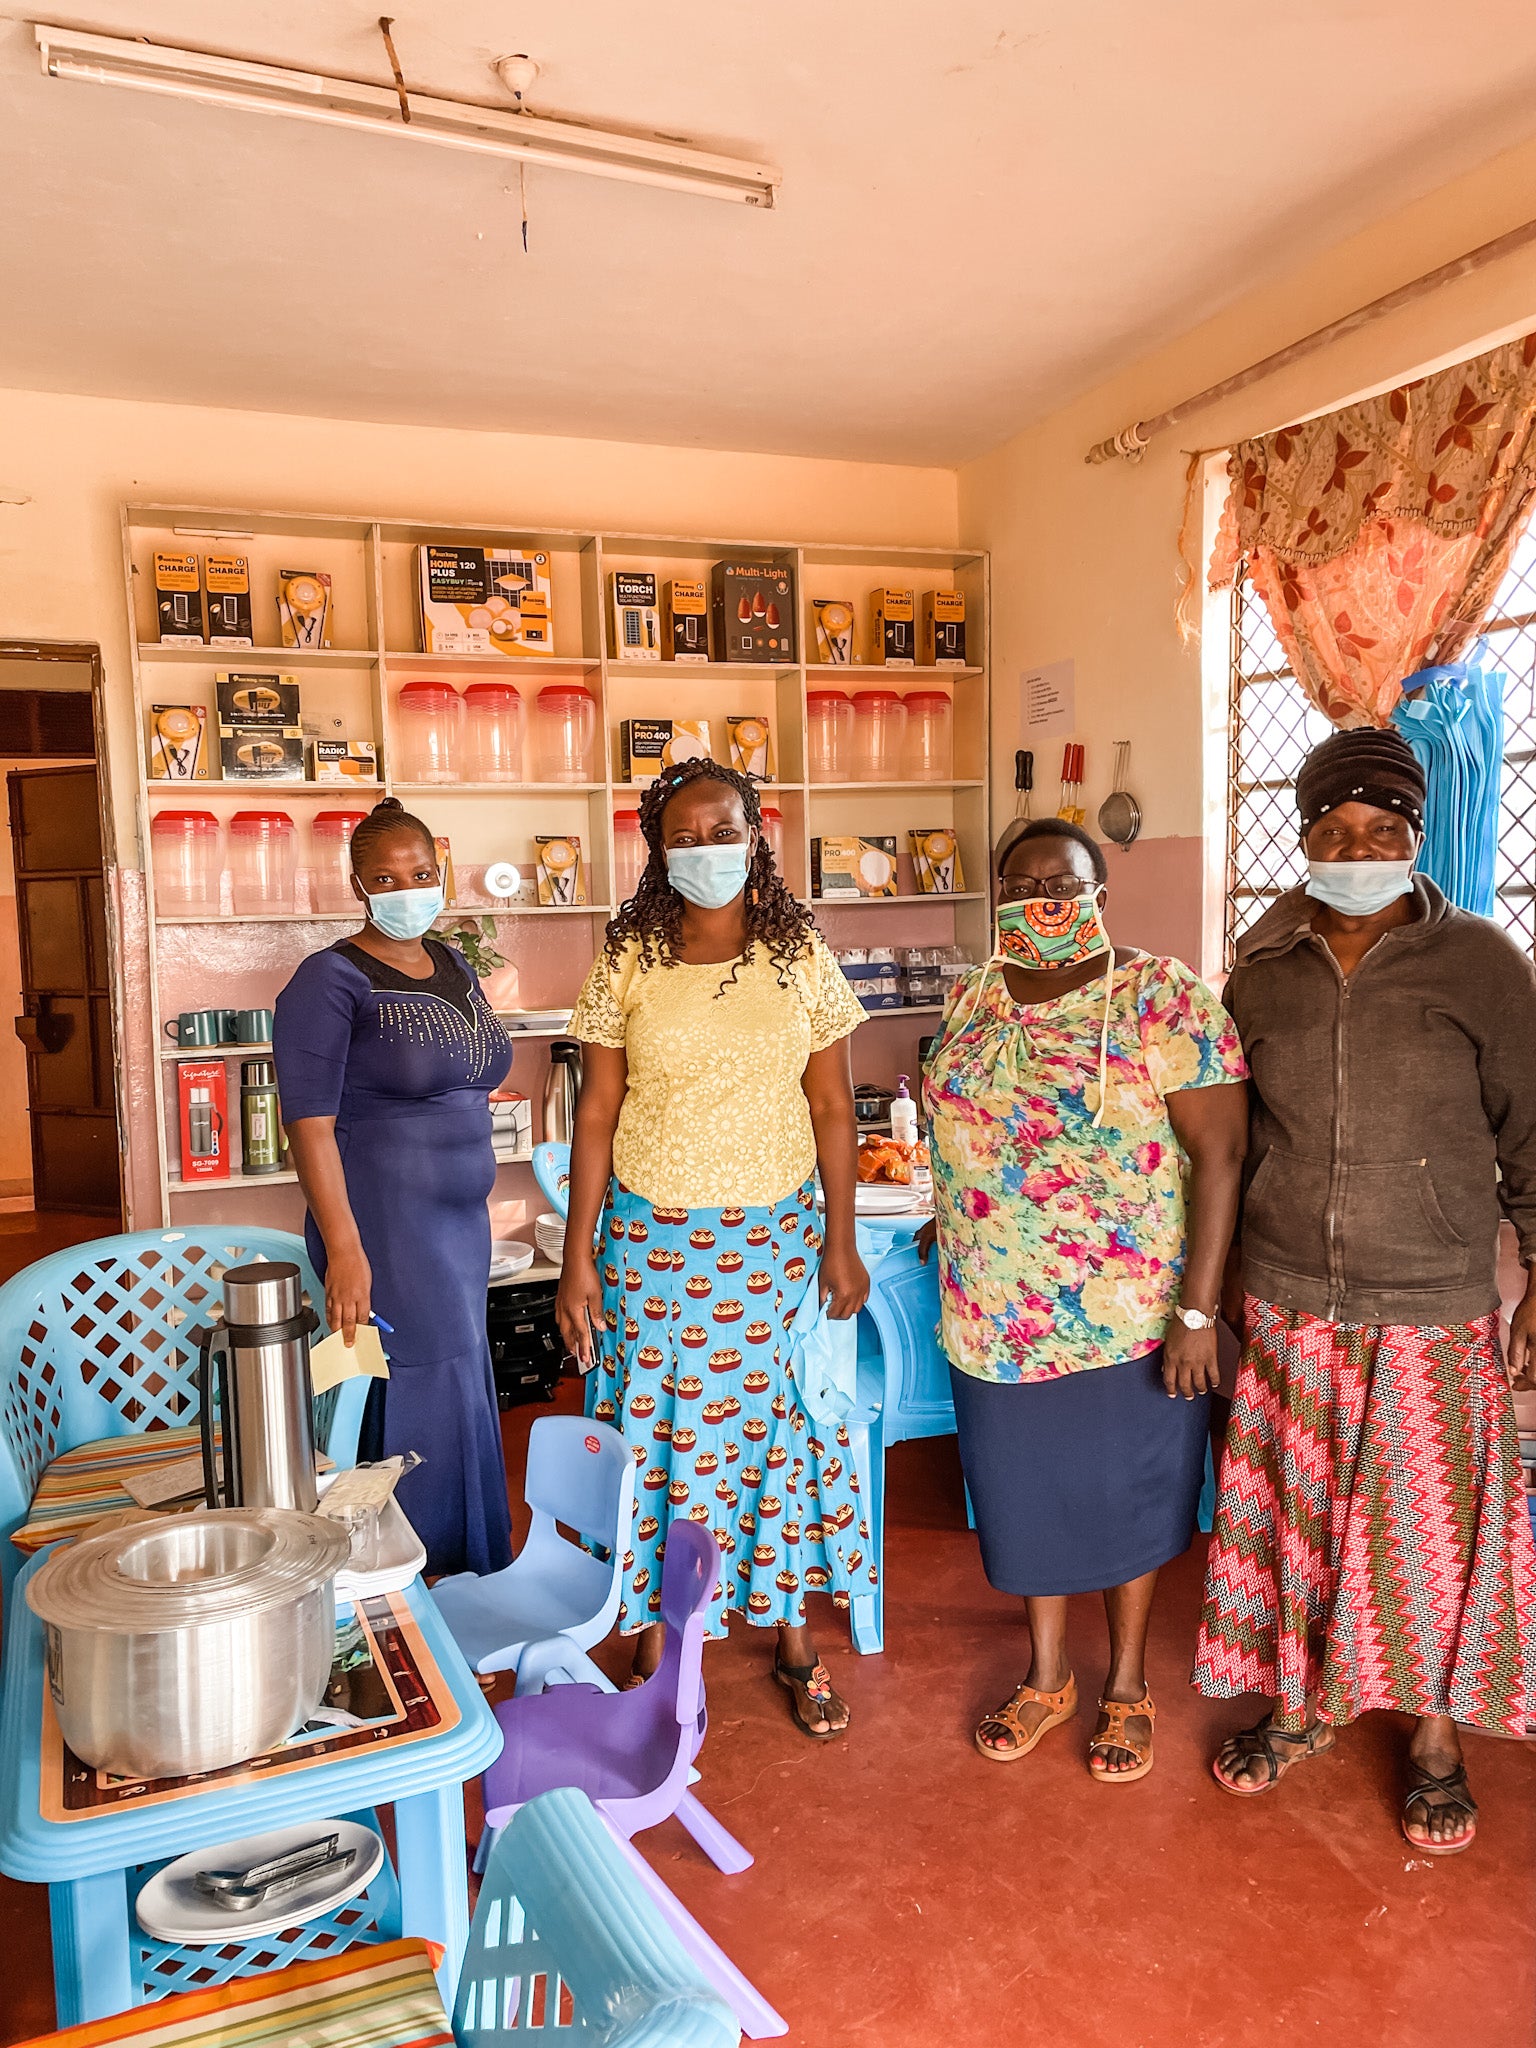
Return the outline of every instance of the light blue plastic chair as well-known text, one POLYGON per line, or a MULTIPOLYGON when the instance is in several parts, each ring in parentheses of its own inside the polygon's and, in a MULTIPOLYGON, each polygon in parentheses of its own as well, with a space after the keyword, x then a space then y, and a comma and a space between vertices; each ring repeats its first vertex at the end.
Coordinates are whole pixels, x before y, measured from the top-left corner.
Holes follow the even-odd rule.
POLYGON ((504 2048, 537 2031, 602 2042, 605 2048, 737 2048, 742 2036, 729 2007, 709 1988, 582 1792, 562 1787, 527 1803, 498 1837, 480 1891, 452 2020, 458 2048, 504 2048))
POLYGON ((890 1252, 872 1268, 869 1297, 863 1314, 878 1340, 883 1390, 882 1435, 887 1446, 910 1439, 954 1433, 956 1426, 948 1362, 939 1337, 940 1311, 937 1257, 921 1262, 914 1244, 890 1252))
POLYGON ((532 1162, 536 1182, 551 1208, 563 1219, 568 1215, 570 1172, 570 1147, 565 1143, 544 1142, 533 1149, 532 1162))
MULTIPOLYGON (((525 1650, 560 1638, 583 1652, 606 1637, 617 1617, 635 1502, 635 1463, 621 1433, 610 1425, 572 1416, 543 1416, 529 1430, 523 1495, 533 1514, 528 1538, 510 1565, 489 1575, 460 1574, 440 1581, 431 1589, 439 1610, 467 1662, 481 1674, 518 1669, 525 1650), (558 1524, 577 1532, 602 1555, 560 1536, 558 1524)), ((540 1657, 540 1682, 581 1675, 552 1654, 540 1657)))
MULTIPOLYGON (((301 1237, 284 1231, 225 1223, 198 1228, 157 1230, 103 1237, 65 1249, 32 1264, 0 1287, 0 1624, 10 1614, 12 1582, 24 1559, 9 1538, 26 1520, 40 1474, 60 1454, 95 1440, 196 1426, 199 1410, 195 1377, 197 1354, 189 1335, 221 1308, 220 1278, 227 1267, 260 1260, 295 1262, 307 1297, 323 1313, 324 1295, 301 1237)), ((316 1441, 341 1468, 353 1464, 369 1379, 345 1381, 315 1402, 316 1441)))

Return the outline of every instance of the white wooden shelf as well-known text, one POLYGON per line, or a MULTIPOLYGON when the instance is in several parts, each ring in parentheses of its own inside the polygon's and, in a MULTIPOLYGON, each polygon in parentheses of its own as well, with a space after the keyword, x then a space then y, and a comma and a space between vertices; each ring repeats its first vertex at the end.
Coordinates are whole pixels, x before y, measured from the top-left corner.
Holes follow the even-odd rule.
POLYGON ((536 1258, 532 1265, 520 1272, 487 1282, 490 1291, 518 1287, 531 1282, 546 1282, 560 1279, 561 1266, 536 1258))
POLYGON ((419 665, 493 674, 511 681, 518 673, 534 675, 582 672, 599 669, 603 665, 601 657, 558 653, 515 657, 496 654, 428 653, 413 649, 386 648, 383 657, 390 666, 419 665))
POLYGON ((223 1044, 212 1046, 199 1046, 167 1045, 160 1050, 161 1060, 188 1060, 209 1058, 264 1057, 271 1058, 273 1049, 269 1042, 248 1044, 223 1044))
POLYGON ((263 798, 288 800, 308 796, 338 802, 353 794, 384 791, 387 785, 382 779, 351 779, 334 783, 309 780, 286 782, 212 778, 182 782, 146 777, 146 794, 152 802, 168 797, 182 805, 193 799, 223 797, 256 804, 263 798))
POLYGON ((232 668, 246 668, 258 664, 263 667, 292 668, 325 666, 356 667, 372 666, 380 657, 374 649, 307 649, 274 647, 221 647, 208 644, 183 646, 150 641, 137 643, 140 662, 190 663, 232 668))
POLYGON ((392 785, 394 793, 401 795, 418 795, 426 797, 449 797, 468 794, 499 795, 509 797, 564 795, 569 796, 588 796, 602 793, 607 786, 604 782, 498 782, 482 783, 458 782, 415 783, 396 781, 392 785))
POLYGON ((831 898, 815 897, 808 900, 811 910, 844 910, 889 909, 900 907, 945 905, 985 900, 983 891, 924 893, 876 897, 835 896, 831 898))
POLYGON ((707 680, 755 679, 774 679, 797 675, 800 665, 796 662, 777 663, 713 662, 646 662, 624 661, 609 658, 605 666, 609 677, 628 681, 660 676, 681 679, 694 676, 707 680))
MULTIPOLYGON (((802 793, 806 785, 799 782, 774 781, 770 782, 758 782, 755 786, 761 794, 766 795, 802 793)), ((643 796, 652 785, 648 783, 640 784, 616 782, 611 785, 614 796, 643 796)), ((926 785, 933 788, 937 785, 926 785)))
POLYGON ((199 1195, 215 1193, 231 1187, 255 1187, 297 1183, 297 1173, 290 1168, 263 1174, 251 1174, 232 1170, 227 1177, 187 1182, 175 1175, 167 1175, 168 1192, 172 1195, 199 1195))
POLYGON ((895 793, 909 794, 976 789, 984 787, 981 778, 976 779, 864 781, 824 782, 812 780, 806 786, 812 798, 822 794, 895 793))
POLYGON ((902 1005, 865 1011, 866 1021, 941 1014, 945 1005, 941 1003, 927 1003, 914 1005, 902 1005))
POLYGON ((188 925, 303 924, 308 923, 339 924, 362 923, 361 908, 355 912, 278 912, 256 913, 156 913, 156 925, 188 925))
POLYGON ((973 666, 899 667, 879 664, 806 663, 807 681, 818 682, 838 676, 882 679, 894 683, 917 679, 936 680, 979 677, 987 673, 983 667, 973 666))
POLYGON ((529 1165, 532 1161, 532 1150, 505 1146, 502 1142, 493 1141, 493 1154, 498 1165, 529 1165))

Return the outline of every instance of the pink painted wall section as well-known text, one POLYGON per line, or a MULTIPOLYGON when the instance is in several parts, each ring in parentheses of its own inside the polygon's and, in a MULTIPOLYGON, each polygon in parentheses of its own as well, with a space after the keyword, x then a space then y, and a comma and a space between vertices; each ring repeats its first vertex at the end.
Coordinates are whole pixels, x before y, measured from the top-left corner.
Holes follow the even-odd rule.
POLYGON ((1110 872, 1105 922, 1117 943, 1134 945, 1153 954, 1177 957, 1199 971, 1202 946, 1202 895, 1205 854, 1200 838, 1171 836, 1139 840, 1126 850, 1107 844, 1104 849, 1110 872))

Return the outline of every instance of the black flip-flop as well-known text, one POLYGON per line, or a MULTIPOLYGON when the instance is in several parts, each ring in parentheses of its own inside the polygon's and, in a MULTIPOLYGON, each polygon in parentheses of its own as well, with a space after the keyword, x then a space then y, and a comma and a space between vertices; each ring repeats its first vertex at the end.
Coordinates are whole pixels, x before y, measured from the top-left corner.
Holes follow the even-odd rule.
POLYGON ((1443 1776, 1429 1771, 1409 1758, 1408 1767, 1409 1784, 1401 1805, 1400 1825, 1405 1839, 1413 1849, 1423 1854, 1444 1856, 1463 1852, 1475 1841, 1478 1807, 1470 1793, 1464 1762, 1443 1776), (1427 1815, 1452 1811, 1463 1814, 1472 1824, 1466 1833, 1454 1841, 1437 1843, 1419 1839, 1408 1832, 1408 1814, 1417 1803, 1427 1815), (1429 1795, 1438 1795, 1431 1805, 1429 1795))

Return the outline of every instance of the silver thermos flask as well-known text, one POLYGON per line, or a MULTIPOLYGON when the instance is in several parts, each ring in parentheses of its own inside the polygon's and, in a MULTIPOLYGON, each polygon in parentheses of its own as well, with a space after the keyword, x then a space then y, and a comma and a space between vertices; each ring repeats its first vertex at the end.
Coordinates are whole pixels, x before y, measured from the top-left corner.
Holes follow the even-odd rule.
POLYGON ((223 1506, 285 1508, 313 1514, 317 1504, 308 1339, 319 1323, 313 1308, 303 1305, 299 1268, 291 1262, 265 1261, 225 1270, 223 1278, 224 1318, 222 1326, 195 1333, 200 1351, 197 1371, 206 1505, 220 1506, 220 1484, 214 1439, 216 1359, 222 1434, 223 1506))
POLYGON ((551 1042, 549 1054, 550 1064, 544 1087, 542 1106, 542 1130, 544 1142, 570 1145, 573 1141, 576 1105, 582 1082, 582 1065, 580 1043, 572 1039, 556 1039, 551 1042))

